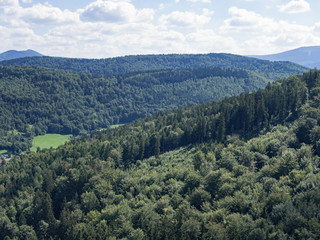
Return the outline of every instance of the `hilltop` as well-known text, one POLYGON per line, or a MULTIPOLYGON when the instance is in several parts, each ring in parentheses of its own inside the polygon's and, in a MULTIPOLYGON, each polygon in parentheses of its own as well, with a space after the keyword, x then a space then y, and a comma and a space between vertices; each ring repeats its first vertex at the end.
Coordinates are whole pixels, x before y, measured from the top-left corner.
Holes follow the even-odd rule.
POLYGON ((320 54, 320 46, 314 46, 310 47, 302 47, 280 53, 267 55, 256 55, 250 56, 260 59, 274 61, 288 61, 307 67, 312 69, 315 68, 319 69, 320 67, 320 62, 319 58, 320 54))
POLYGON ((4 61, 0 62, 1 65, 8 66, 18 65, 21 66, 38 66, 62 70, 75 71, 75 72, 99 74, 121 74, 125 73, 169 69, 186 69, 195 68, 218 67, 230 67, 263 73, 268 75, 274 74, 272 77, 278 78, 303 72, 309 69, 293 63, 283 62, 273 62, 237 55, 221 53, 211 53, 209 54, 179 54, 157 55, 139 55, 120 57, 101 59, 87 59, 69 58, 51 57, 45 56, 39 57, 12 59, 14 60, 4 61))
POLYGON ((28 49, 30 50, 21 51, 11 50, 4 52, 0 54, 0 61, 10 60, 20 58, 40 56, 44 56, 43 55, 33 50, 28 49))

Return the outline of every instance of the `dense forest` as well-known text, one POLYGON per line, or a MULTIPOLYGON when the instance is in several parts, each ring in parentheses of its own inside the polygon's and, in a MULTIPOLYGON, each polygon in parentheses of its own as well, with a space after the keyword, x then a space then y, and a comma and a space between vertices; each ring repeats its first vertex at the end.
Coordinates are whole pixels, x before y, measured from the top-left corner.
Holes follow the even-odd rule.
POLYGON ((102 131, 70 142, 54 150, 46 150, 18 157, 0 167, 0 239, 180 239, 319 239, 320 233, 320 83, 320 71, 312 70, 306 73, 268 84, 265 89, 222 100, 160 113, 118 128, 102 131))
POLYGON ((228 67, 244 69, 251 71, 262 73, 268 78, 276 79, 299 73, 305 72, 307 68, 301 66, 290 62, 274 62, 237 55, 221 53, 212 53, 208 54, 180 54, 158 55, 139 55, 101 59, 88 59, 68 58, 50 57, 46 56, 38 57, 31 57, 21 58, 5 61, 1 61, 0 64, 6 66, 20 65, 21 66, 39 66, 63 70, 68 70, 78 72, 100 74, 119 74, 123 73, 147 71, 153 70, 174 69, 188 69, 214 67, 228 67))
MULTIPOLYGON (((105 75, 86 73, 82 73, 30 66, 12 66, 8 67, 0 66, 0 150, 4 149, 16 154, 29 149, 34 136, 49 133, 72 134, 76 136, 90 131, 108 127, 114 124, 130 122, 134 120, 157 112, 205 102, 255 90, 265 87, 267 83, 276 80, 266 74, 242 69, 214 67, 187 69, 171 69, 119 74, 105 75)), ((278 71, 273 76, 288 74, 287 68, 281 65, 276 65, 278 71)), ((295 71, 301 71, 303 68, 296 68, 295 71)), ((261 69, 266 66, 256 66, 261 69)))

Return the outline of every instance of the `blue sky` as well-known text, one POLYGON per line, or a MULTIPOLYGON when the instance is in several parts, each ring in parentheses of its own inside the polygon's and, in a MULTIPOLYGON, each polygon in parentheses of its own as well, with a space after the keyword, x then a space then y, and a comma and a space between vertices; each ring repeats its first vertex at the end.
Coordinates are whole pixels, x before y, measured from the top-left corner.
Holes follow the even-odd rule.
POLYGON ((32 49, 46 55, 55 56, 90 58, 102 58, 136 54, 196 53, 223 52, 247 55, 275 53, 303 46, 311 46, 320 45, 320 0, 231 0, 227 1, 215 0, 164 0, 160 1, 144 0, 53 0, 46 1, 38 0, 0 0, 0 53, 12 49, 21 50, 32 49))

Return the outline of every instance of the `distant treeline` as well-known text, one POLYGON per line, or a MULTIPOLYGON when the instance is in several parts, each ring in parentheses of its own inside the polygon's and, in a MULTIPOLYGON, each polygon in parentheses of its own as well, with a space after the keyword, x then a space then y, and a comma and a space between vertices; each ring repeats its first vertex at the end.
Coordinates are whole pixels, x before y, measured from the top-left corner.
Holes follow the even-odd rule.
POLYGON ((117 166, 129 166, 133 163, 146 157, 157 156, 162 153, 187 145, 211 141, 224 142, 228 135, 236 134, 244 138, 253 137, 262 130, 266 130, 271 126, 298 118, 299 109, 308 100, 308 89, 303 79, 299 76, 294 76, 282 81, 278 81, 274 84, 270 84, 263 90, 259 90, 253 93, 241 94, 240 96, 232 97, 222 100, 168 112, 169 113, 160 113, 152 117, 138 121, 132 126, 124 127, 111 131, 103 132, 93 135, 103 142, 107 141, 111 144, 103 144, 103 149, 99 152, 102 159, 108 159, 111 149, 121 149, 120 153, 122 153, 121 162, 116 162, 117 166), (115 136, 119 136, 118 141, 115 141, 115 136))
POLYGON ((180 54, 158 55, 139 55, 101 59, 87 59, 69 58, 49 57, 45 56, 39 57, 31 57, 15 59, 1 62, 0 65, 10 66, 14 65, 31 66, 39 66, 63 70, 68 70, 78 72, 101 74, 116 74, 154 70, 171 69, 188 69, 214 67, 228 67, 244 69, 261 73, 263 73, 269 78, 276 79, 303 72, 308 69, 296 64, 288 62, 274 62, 230 54, 220 53, 212 53, 210 54, 180 54))
POLYGON ((127 123, 150 114, 189 105, 197 104, 258 89, 263 87, 272 79, 267 79, 259 74, 245 70, 228 68, 177 69, 153 71, 115 75, 102 75, 71 72, 39 67, 17 66, 13 67, 0 67, 0 149, 6 149, 16 153, 29 149, 33 136, 48 133, 73 134, 77 135, 101 128, 106 128, 113 124, 127 123))

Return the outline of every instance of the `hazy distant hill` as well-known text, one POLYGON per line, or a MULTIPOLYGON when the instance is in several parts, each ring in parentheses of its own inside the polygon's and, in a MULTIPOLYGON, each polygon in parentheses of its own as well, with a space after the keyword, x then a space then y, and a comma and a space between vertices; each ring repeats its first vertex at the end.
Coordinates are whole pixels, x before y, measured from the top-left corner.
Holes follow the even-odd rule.
POLYGON ((260 59, 274 61, 288 61, 292 62, 311 68, 315 68, 319 69, 320 67, 320 46, 315 46, 311 47, 303 47, 291 50, 276 54, 264 55, 258 55, 250 56, 260 59))
POLYGON ((14 65, 29 66, 39 66, 62 70, 69 70, 77 72, 93 73, 98 74, 117 74, 133 72, 168 69, 186 69, 195 68, 218 67, 229 67, 269 74, 268 79, 271 73, 273 79, 282 78, 309 70, 308 69, 294 63, 282 62, 272 62, 238 55, 219 53, 211 53, 209 54, 180 54, 158 55, 140 55, 100 59, 89 59, 67 58, 50 57, 46 56, 41 57, 23 58, 15 59, 7 61, 2 61, 0 65, 10 66, 14 65))
POLYGON ((0 56, 0 61, 9 60, 20 58, 31 57, 39 56, 43 56, 43 55, 35 51, 28 49, 30 50, 22 51, 11 50, 1 53, 0 56))

